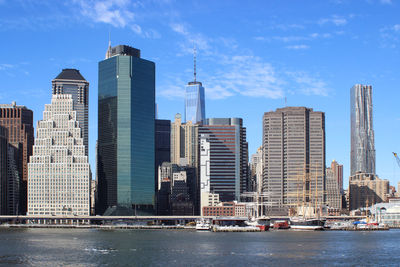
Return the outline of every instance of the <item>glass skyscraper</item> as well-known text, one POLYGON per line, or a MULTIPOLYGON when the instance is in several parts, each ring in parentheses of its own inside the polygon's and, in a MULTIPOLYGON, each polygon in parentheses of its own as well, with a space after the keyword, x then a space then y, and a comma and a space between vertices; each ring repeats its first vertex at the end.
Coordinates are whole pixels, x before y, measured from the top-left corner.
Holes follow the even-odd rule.
POLYGON ((189 82, 186 87, 185 94, 185 123, 190 121, 194 124, 197 123, 201 123, 205 122, 205 91, 203 86, 201 82, 193 81, 195 82, 189 82))
POLYGON ((105 60, 99 62, 98 115, 98 193, 99 202, 97 214, 114 215, 134 215, 149 214, 154 212, 154 203, 155 183, 154 179, 155 149, 155 63, 140 58, 140 50, 128 46, 120 45, 109 49, 105 60))
POLYGON ((357 84, 351 88, 351 100, 350 98, 351 106, 351 175, 358 173, 356 172, 375 174, 375 153, 374 142, 373 119, 372 114, 373 110, 372 103, 372 86, 357 84))

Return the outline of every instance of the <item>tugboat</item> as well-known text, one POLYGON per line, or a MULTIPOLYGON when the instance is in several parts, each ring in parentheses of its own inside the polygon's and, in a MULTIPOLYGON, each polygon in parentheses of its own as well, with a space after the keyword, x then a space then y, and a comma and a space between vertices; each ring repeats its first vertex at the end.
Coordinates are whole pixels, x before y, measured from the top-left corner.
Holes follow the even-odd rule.
POLYGON ((292 218, 290 221, 290 225, 291 229, 298 230, 324 230, 325 220, 312 218, 308 219, 304 218, 292 218))

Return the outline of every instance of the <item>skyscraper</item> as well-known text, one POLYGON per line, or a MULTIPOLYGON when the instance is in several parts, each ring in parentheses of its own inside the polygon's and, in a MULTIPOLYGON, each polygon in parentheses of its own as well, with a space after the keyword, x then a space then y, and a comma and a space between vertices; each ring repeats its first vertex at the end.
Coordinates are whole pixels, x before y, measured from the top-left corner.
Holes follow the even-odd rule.
POLYGON ((323 112, 316 112, 311 109, 303 107, 287 107, 278 109, 274 111, 264 113, 263 122, 263 191, 269 194, 268 200, 272 205, 269 209, 270 213, 285 214, 289 208, 295 208, 303 206, 307 203, 313 208, 324 203, 325 179, 325 116, 323 112))
POLYGON ((236 200, 240 200, 240 194, 247 191, 248 169, 248 145, 246 139, 246 129, 243 125, 242 119, 238 118, 211 118, 206 120, 206 124, 199 127, 199 135, 201 151, 200 152, 201 157, 200 161, 202 166, 200 175, 201 187, 204 192, 209 192, 219 194, 219 199, 224 202, 236 200))
POLYGON ((351 88, 351 97, 350 101, 351 109, 351 175, 355 175, 357 173, 364 173, 375 174, 375 153, 374 140, 373 121, 372 90, 372 86, 357 84, 351 88))
POLYGON ((52 94, 71 94, 74 102, 74 109, 77 113, 77 120, 81 129, 85 147, 85 153, 88 157, 88 146, 89 126, 88 117, 89 95, 89 84, 77 69, 63 69, 61 73, 54 79, 52 81, 52 94))
POLYGON ((43 114, 43 120, 39 121, 37 127, 37 133, 33 150, 33 154, 28 165, 29 174, 28 183, 28 215, 90 215, 90 169, 83 142, 82 131, 77 120, 77 113, 73 108, 74 102, 72 96, 68 94, 63 95, 57 94, 52 96, 52 100, 51 104, 46 104, 43 114))
POLYGON ((7 193, 6 195, 7 189, 7 151, 8 147, 7 134, 7 129, 4 127, 0 126, 0 215, 6 215, 7 213, 7 193))
POLYGON ((99 211, 102 215, 107 209, 106 214, 115 215, 122 214, 135 215, 154 213, 155 174, 155 64, 140 57, 140 50, 124 45, 119 45, 108 49, 106 60, 99 62, 98 113, 98 189, 99 211))
MULTIPOLYGON (((18 172, 19 179, 21 179, 18 186, 19 195, 18 214, 25 214, 27 209, 27 192, 28 166, 29 158, 32 154, 32 148, 34 141, 33 112, 25 106, 20 106, 14 102, 11 104, 4 104, 0 105, 0 125, 6 128, 8 133, 7 136, 8 143, 18 150, 14 156, 17 160, 16 165, 18 172)), ((14 173, 14 177, 18 174, 14 173)), ((13 189, 14 192, 18 189, 13 189)))
POLYGON ((199 142, 198 135, 198 125, 194 124, 190 121, 186 123, 182 123, 181 114, 175 114, 175 121, 171 123, 171 162, 175 164, 183 165, 187 165, 193 167, 198 168, 198 146, 199 142))
POLYGON ((191 121, 193 124, 198 123, 204 123, 206 117, 205 114, 205 91, 203 86, 201 82, 196 81, 196 49, 194 52, 194 80, 188 83, 186 87, 185 94, 185 114, 184 118, 185 122, 191 121))

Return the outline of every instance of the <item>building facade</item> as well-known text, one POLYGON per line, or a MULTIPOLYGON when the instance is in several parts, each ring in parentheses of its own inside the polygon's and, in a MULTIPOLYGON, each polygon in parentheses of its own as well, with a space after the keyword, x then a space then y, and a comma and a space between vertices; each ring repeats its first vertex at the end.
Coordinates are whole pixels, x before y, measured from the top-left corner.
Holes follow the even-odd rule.
POLYGON ((193 81, 188 83, 185 90, 185 117, 184 119, 186 123, 190 121, 194 124, 198 123, 202 123, 206 120, 205 109, 205 91, 202 83, 197 81, 193 81))
POLYGON ((7 129, 4 127, 0 126, 0 215, 6 215, 7 213, 7 193, 6 195, 7 189, 7 181, 8 175, 7 160, 8 150, 7 129))
POLYGON ((33 154, 28 165, 28 215, 90 215, 90 169, 83 142, 82 131, 77 120, 77 113, 73 108, 73 99, 71 95, 53 95, 51 104, 47 104, 43 113, 43 120, 39 121, 37 127, 37 132, 33 149, 33 154))
POLYGON ((155 171, 155 188, 159 187, 158 186, 158 167, 164 162, 170 162, 171 148, 171 120, 162 120, 156 119, 155 122, 155 171))
POLYGON ((375 174, 375 152, 374 141, 373 118, 372 93, 372 86, 357 84, 351 88, 351 96, 350 100, 351 108, 351 169, 351 175, 355 175, 357 172, 375 174))
POLYGON ((262 192, 263 178, 263 169, 262 150, 262 146, 258 148, 256 153, 251 156, 250 165, 250 171, 252 179, 254 182, 255 186, 253 191, 256 192, 260 193, 262 192))
POLYGON ((52 81, 52 94, 71 94, 74 102, 74 109, 77 114, 77 120, 81 129, 85 147, 85 153, 88 157, 89 143, 89 116, 88 112, 89 108, 89 84, 77 69, 63 69, 61 73, 54 79, 52 81))
POLYGON ((155 64, 140 57, 140 50, 124 45, 110 47, 105 60, 99 62, 98 113, 98 185, 99 213, 111 215, 127 215, 154 214, 155 184, 155 64))
POLYGON ((171 123, 171 162, 175 164, 186 165, 197 168, 199 163, 198 156, 198 129, 199 125, 194 124, 190 121, 186 123, 182 123, 181 113, 176 114, 174 122, 171 123))
POLYGON ((285 107, 264 114, 263 123, 263 192, 267 193, 269 205, 267 209, 267 214, 286 214, 290 208, 296 209, 296 207, 307 205, 316 208, 325 203, 325 114, 322 112, 316 112, 309 108, 301 107, 285 107))
POLYGON ((389 191, 389 181, 380 179, 377 175, 368 173, 357 173, 349 177, 349 209, 350 211, 362 208, 370 207, 377 203, 386 202, 389 191))
POLYGON ((206 124, 199 127, 200 150, 200 155, 201 169, 200 174, 201 188, 202 192, 209 193, 219 194, 220 201, 225 202, 240 200, 240 194, 247 191, 248 177, 248 144, 246 140, 246 129, 243 125, 242 119, 238 118, 212 118, 206 120, 206 124))
POLYGON ((337 181, 337 179, 335 175, 335 170, 331 167, 327 168, 326 169, 326 203, 328 207, 329 208, 335 213, 340 213, 340 212, 342 208, 342 195, 340 189, 340 187, 337 181))
POLYGON ((18 210, 12 213, 15 214, 25 214, 27 210, 27 192, 28 166, 29 158, 32 154, 32 149, 34 141, 33 111, 24 106, 17 105, 14 101, 12 104, 4 104, 0 105, 0 126, 7 128, 7 135, 8 143, 17 149, 16 153, 18 174, 20 180, 18 192, 19 190, 18 210))

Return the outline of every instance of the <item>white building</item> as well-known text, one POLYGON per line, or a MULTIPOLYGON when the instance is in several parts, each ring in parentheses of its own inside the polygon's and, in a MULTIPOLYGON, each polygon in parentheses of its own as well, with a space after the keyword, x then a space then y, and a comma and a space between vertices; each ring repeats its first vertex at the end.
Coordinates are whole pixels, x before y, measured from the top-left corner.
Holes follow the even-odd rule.
POLYGON ((85 154, 85 148, 83 141, 82 133, 76 118, 76 112, 73 107, 73 100, 71 95, 53 95, 51 104, 46 104, 43 119, 37 123, 37 132, 33 149, 33 154, 28 165, 28 215, 90 215, 90 172, 88 158, 85 154))

